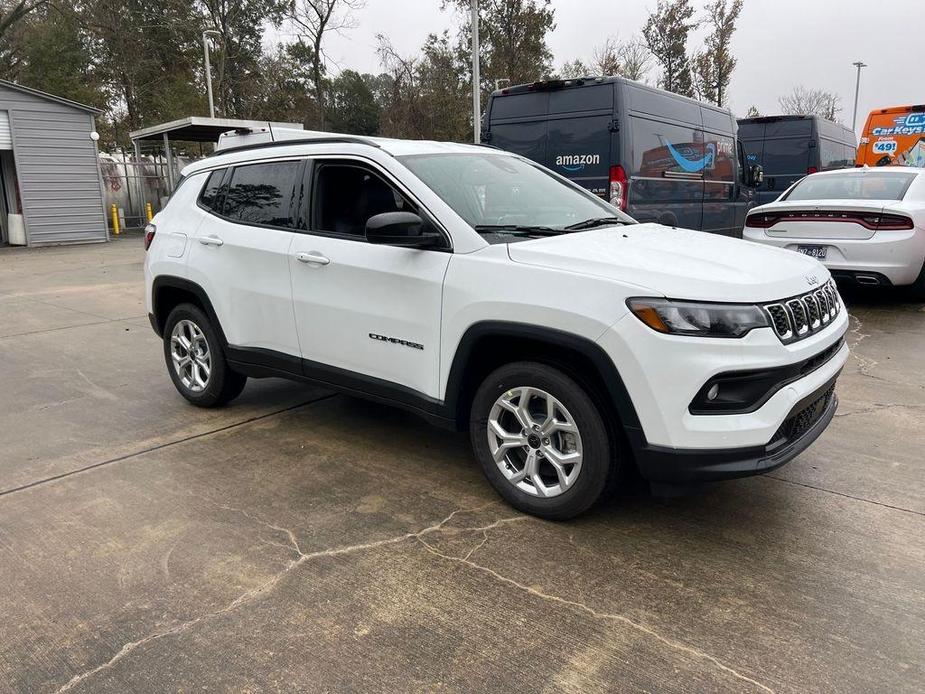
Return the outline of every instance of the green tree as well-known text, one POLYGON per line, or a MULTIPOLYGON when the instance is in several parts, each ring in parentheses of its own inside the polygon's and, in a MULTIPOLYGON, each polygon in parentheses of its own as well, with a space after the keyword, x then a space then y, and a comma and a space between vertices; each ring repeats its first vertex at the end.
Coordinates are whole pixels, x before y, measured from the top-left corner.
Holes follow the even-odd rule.
POLYGON ((344 70, 328 86, 326 107, 328 111, 325 121, 333 131, 359 135, 374 135, 378 133, 381 109, 369 85, 359 73, 351 70, 344 70))
POLYGON ((642 30, 643 36, 650 51, 661 66, 662 70, 659 86, 666 90, 687 96, 694 96, 690 62, 687 53, 687 40, 689 31, 697 25, 692 19, 694 12, 689 0, 659 0, 656 10, 650 14, 642 30))
POLYGON ((736 22, 742 10, 743 0, 716 0, 705 7, 707 15, 705 22, 712 30, 705 40, 705 49, 697 54, 694 60, 695 80, 699 94, 702 98, 724 107, 727 102, 727 93, 732 74, 737 62, 731 51, 731 39, 736 27, 736 22))
POLYGON ((380 58, 388 73, 390 90, 380 118, 380 129, 383 135, 416 139, 430 139, 458 141, 471 140, 472 126, 469 114, 470 83, 468 74, 459 61, 459 54, 450 39, 447 31, 439 35, 432 34, 427 38, 418 58, 401 57, 384 36, 378 35, 380 58))
MULTIPOLYGON (((555 13, 550 0, 479 0, 480 68, 481 86, 484 104, 498 80, 507 80, 509 84, 529 83, 549 77, 552 72, 552 54, 547 43, 548 34, 555 29, 555 13)), ((463 20, 457 42, 457 62, 460 69, 468 73, 471 59, 470 49, 471 29, 469 25, 470 0, 443 0, 443 7, 454 7, 463 20)))

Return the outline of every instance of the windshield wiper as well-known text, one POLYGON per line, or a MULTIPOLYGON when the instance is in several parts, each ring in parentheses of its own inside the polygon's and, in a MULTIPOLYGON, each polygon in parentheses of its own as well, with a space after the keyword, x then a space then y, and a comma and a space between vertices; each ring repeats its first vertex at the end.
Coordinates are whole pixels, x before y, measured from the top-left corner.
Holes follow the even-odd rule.
POLYGON ((618 217, 611 216, 609 217, 592 218, 571 225, 565 226, 564 229, 571 230, 579 230, 614 224, 619 224, 624 225, 629 223, 625 220, 618 217))
POLYGON ((512 224, 492 225, 486 225, 482 224, 474 227, 477 232, 486 232, 521 233, 531 235, 551 236, 563 233, 562 230, 546 226, 536 225, 516 225, 512 224))

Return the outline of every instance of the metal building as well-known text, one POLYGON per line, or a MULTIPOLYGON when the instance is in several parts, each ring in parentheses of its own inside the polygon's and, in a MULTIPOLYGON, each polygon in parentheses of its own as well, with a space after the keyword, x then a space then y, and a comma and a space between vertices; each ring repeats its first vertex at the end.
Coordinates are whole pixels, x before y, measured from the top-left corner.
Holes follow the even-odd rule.
POLYGON ((104 206, 95 130, 95 116, 102 112, 98 109, 9 82, 0 79, 0 216, 0 243, 24 243, 30 246, 84 242, 107 241, 108 227, 104 206))

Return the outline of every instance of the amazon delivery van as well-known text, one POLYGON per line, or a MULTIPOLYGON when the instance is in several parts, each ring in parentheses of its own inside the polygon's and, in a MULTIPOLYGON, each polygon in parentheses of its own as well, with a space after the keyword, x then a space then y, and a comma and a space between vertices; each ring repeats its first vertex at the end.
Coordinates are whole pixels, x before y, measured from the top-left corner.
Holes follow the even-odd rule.
POLYGON ((761 166, 749 166, 737 137, 737 123, 730 111, 618 77, 588 77, 575 79, 545 81, 497 90, 491 95, 483 119, 482 142, 523 155, 574 181, 629 213, 634 219, 740 237, 747 211, 755 205, 755 187, 761 177, 761 166))
POLYGON ((856 166, 887 166, 896 165, 918 167, 925 167, 925 105, 893 107, 873 110, 868 116, 857 151, 856 166))

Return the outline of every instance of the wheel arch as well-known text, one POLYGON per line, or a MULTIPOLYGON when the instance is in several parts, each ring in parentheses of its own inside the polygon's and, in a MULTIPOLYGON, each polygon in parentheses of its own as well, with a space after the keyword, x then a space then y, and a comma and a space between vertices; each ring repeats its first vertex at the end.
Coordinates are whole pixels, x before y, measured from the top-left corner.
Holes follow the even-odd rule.
POLYGON ((472 400, 479 385, 489 373, 503 364, 515 361, 538 361, 562 370, 589 391, 603 409, 606 420, 632 449, 645 444, 642 428, 632 401, 616 366, 600 345, 587 338, 549 327, 502 321, 485 321, 470 326, 460 339, 448 376, 445 401, 449 415, 455 418, 457 428, 467 429, 472 400))
POLYGON ((167 319, 173 308, 182 303, 192 303, 204 311, 217 332, 223 348, 227 346, 227 341, 217 316, 206 292, 200 285, 187 279, 168 275, 163 275, 155 278, 152 287, 152 314, 150 318, 153 327, 158 336, 162 336, 167 319))

